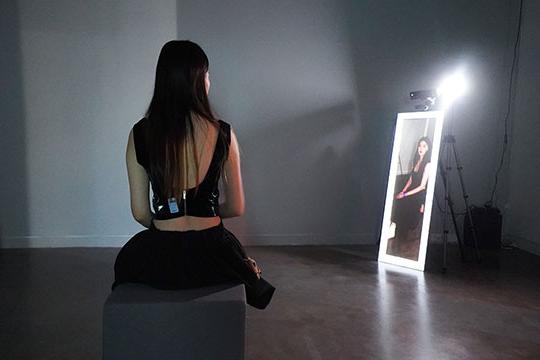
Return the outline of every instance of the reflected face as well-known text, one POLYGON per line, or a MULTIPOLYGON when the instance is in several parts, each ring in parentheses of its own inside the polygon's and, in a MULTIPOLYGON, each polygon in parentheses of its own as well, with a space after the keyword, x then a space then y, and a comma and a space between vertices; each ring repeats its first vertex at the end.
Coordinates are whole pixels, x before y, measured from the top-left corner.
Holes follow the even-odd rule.
POLYGON ((428 144, 424 141, 423 140, 419 142, 417 152, 418 150, 418 154, 422 157, 426 154, 429 149, 429 148, 428 144))
POLYGON ((208 94, 210 89, 210 85, 211 85, 209 77, 209 72, 206 72, 205 77, 205 85, 206 93, 208 94))

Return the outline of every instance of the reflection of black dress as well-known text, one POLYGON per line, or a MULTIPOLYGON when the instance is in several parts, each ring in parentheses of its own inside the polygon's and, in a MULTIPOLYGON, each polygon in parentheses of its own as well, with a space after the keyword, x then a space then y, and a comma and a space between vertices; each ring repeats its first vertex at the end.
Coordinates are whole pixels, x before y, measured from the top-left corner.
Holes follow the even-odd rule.
MULTIPOLYGON (((392 222, 396 223, 396 227, 395 238, 405 241, 408 230, 415 229, 423 215, 420 211, 421 206, 425 200, 426 191, 425 189, 412 195, 404 197, 400 199, 396 199, 394 203, 394 208, 392 212, 392 222)), ((409 186, 407 192, 421 185, 423 174, 425 167, 425 163, 421 163, 417 173, 413 170, 410 175, 411 179, 411 185, 409 186)))

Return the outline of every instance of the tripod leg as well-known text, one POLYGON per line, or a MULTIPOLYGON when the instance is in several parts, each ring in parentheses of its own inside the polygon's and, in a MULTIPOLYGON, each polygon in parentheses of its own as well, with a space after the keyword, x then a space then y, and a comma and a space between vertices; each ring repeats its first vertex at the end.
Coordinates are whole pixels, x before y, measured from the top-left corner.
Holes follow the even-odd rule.
MULTIPOLYGON (((447 180, 447 170, 450 170, 449 166, 445 169, 441 161, 439 163, 439 170, 443 181, 445 192, 444 214, 443 219, 443 239, 442 237, 443 244, 443 260, 442 271, 444 274, 447 270, 447 250, 448 234, 449 232, 447 223, 448 207, 449 192, 449 188, 447 180)), ((449 161, 450 155, 448 146, 445 148, 446 144, 444 144, 442 151, 447 150, 447 167, 450 163, 449 161)))
POLYGON ((445 216, 444 214, 443 227, 443 264, 442 271, 444 274, 447 270, 447 248, 448 234, 449 232, 447 224, 447 201, 445 201, 444 210, 445 216))
MULTIPOLYGON (((441 162, 439 162, 439 170, 443 183, 445 190, 445 200, 448 204, 450 211, 458 244, 459 249, 462 262, 465 261, 465 256, 461 238, 459 234, 459 231, 456 218, 453 204, 454 204, 450 194, 446 192, 447 182, 445 171, 443 166, 441 162)), ((448 230, 445 224, 444 230, 448 233, 448 230)), ((446 209, 445 211, 445 220, 446 218, 446 209)))
POLYGON ((466 213, 467 211, 467 216, 468 218, 473 239, 473 244, 475 251, 475 255, 477 262, 481 262, 480 255, 478 245, 478 239, 475 225, 474 224, 471 211, 469 206, 470 205, 466 204, 467 208, 466 213))
POLYGON ((450 194, 448 197, 448 201, 452 219, 457 240, 460 253, 461 259, 464 263, 465 259, 461 237, 459 234, 459 231, 455 213, 452 198, 451 200, 450 194))
POLYGON ((468 200, 468 195, 466 191, 462 172, 463 168, 460 163, 455 145, 455 142, 452 143, 452 148, 460 181, 463 197, 466 208, 466 215, 468 218, 470 226, 473 239, 473 246, 475 251, 475 255, 477 262, 480 262, 480 255, 478 245, 478 238, 476 228, 474 224, 468 200))

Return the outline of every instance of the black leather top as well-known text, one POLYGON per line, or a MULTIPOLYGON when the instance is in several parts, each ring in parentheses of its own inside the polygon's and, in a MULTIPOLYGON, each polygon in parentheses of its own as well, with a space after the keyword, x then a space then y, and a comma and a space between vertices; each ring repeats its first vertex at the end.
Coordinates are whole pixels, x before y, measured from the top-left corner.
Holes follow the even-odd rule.
POLYGON ((152 203, 155 219, 162 220, 181 217, 186 215, 200 217, 210 217, 219 216, 219 195, 218 182, 221 175, 221 165, 223 157, 227 155, 231 139, 230 125, 219 119, 220 129, 216 144, 209 168, 204 178, 200 184, 197 190, 195 188, 187 189, 185 199, 175 199, 176 205, 169 205, 169 199, 157 189, 150 173, 148 152, 146 146, 146 134, 149 124, 148 118, 143 118, 133 126, 133 131, 134 143, 137 160, 140 165, 144 167, 150 179, 153 193, 152 203))

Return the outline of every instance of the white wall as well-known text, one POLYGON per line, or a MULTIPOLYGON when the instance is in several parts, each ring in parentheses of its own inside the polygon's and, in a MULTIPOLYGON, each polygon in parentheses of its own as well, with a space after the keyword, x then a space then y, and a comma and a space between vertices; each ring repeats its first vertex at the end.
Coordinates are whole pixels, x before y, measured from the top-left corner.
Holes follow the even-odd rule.
POLYGON ((508 207, 507 212, 508 216, 505 225, 505 232, 510 240, 516 241, 517 246, 540 255, 540 221, 538 208, 540 203, 540 162, 539 158, 540 150, 540 71, 539 65, 540 53, 540 3, 535 1, 525 1, 522 29, 515 103, 512 114, 510 176, 510 186, 508 207))
POLYGON ((6 72, 16 72, 9 81, 18 91, 7 102, 20 102, 19 108, 12 109, 11 115, 19 118, 8 118, 5 125, 12 133, 17 131, 17 141, 11 141, 6 133, 1 134, 10 143, 8 151, 2 154, 16 171, 2 174, 1 242, 3 246, 54 246, 118 244, 140 228, 132 219, 130 213, 124 156, 128 133, 133 123, 139 119, 147 106, 153 87, 155 66, 161 44, 176 37, 176 1, 147 2, 142 0, 102 1, 63 0, 59 1, 38 1, 22 0, 4 4, 15 18, 6 37, 17 36, 19 44, 11 46, 19 53, 7 65, 6 72))
POLYGON ((433 87, 444 72, 466 63, 475 90, 454 109, 452 122, 463 157, 466 180, 474 204, 488 200, 502 135, 502 117, 511 50, 513 1, 326 1, 150 1, 2 1, 2 44, 9 52, 2 60, 2 74, 9 85, 2 90, 2 100, 8 115, 2 123, 2 160, 8 170, 1 177, 0 246, 119 245, 141 228, 131 219, 124 161, 125 143, 130 127, 141 117, 150 99, 158 51, 164 42, 175 37, 197 40, 210 55, 212 83, 211 98, 221 116, 234 125, 242 146, 247 205, 245 217, 227 223, 247 244, 376 243, 382 214, 396 112, 409 109, 408 91, 433 87))

